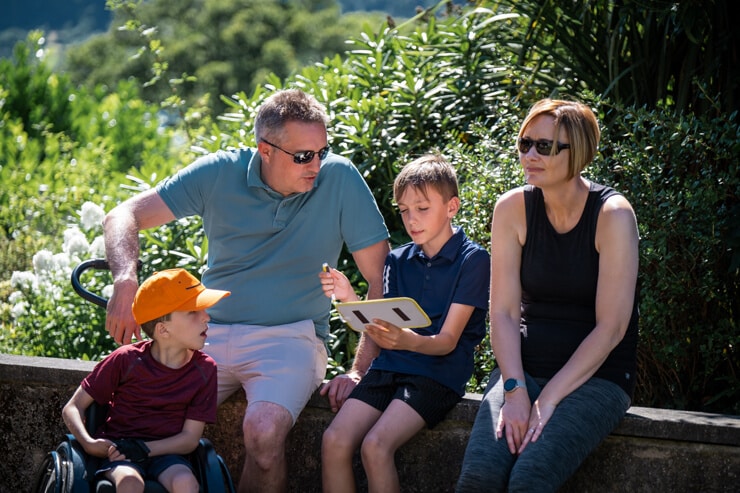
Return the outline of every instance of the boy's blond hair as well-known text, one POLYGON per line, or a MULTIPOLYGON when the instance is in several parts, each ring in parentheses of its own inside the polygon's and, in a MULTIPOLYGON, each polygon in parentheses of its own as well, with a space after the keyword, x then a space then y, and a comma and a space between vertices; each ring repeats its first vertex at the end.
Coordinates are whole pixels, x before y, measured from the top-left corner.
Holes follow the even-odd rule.
POLYGON ((445 201, 459 196, 457 177, 454 168, 443 156, 436 154, 426 154, 405 165, 395 179, 393 186, 394 200, 398 201, 409 187, 414 188, 427 197, 428 186, 439 192, 445 201))

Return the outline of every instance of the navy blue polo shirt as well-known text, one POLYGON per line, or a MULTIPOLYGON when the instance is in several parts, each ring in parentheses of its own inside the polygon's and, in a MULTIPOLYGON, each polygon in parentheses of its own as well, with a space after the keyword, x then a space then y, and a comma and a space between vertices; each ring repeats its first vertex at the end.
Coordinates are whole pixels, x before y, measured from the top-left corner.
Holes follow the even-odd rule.
POLYGON ((486 332, 486 318, 489 302, 490 256, 484 248, 468 239, 462 229, 458 228, 436 256, 428 258, 417 244, 409 243, 393 250, 386 258, 384 273, 384 298, 403 296, 413 298, 431 318, 431 326, 412 330, 422 335, 433 335, 439 333, 452 303, 473 306, 474 310, 454 350, 446 355, 427 355, 405 350, 382 350, 371 366, 372 369, 382 370, 428 377, 462 395, 465 393, 465 385, 472 375, 474 362, 473 355, 475 346, 480 343, 486 332))

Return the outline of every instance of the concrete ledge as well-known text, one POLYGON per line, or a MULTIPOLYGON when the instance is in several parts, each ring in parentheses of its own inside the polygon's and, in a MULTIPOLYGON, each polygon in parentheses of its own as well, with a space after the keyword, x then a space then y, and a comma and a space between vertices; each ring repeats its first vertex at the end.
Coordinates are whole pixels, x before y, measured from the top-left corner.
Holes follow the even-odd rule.
MULTIPOLYGON (((696 493, 735 492, 740 481, 740 417, 681 411, 633 407, 618 428, 585 462, 570 481, 560 489, 560 493, 657 492, 696 493)), ((0 467, 0 493, 30 490, 36 470, 44 455, 58 443, 66 432, 61 416, 61 408, 94 363, 55 359, 0 355, 0 432, 6 449, 0 467)), ((403 491, 412 493, 449 492, 453 491, 472 424, 479 405, 480 395, 470 393, 436 429, 423 431, 397 453, 397 461, 403 491)), ((289 436, 289 492, 321 492, 320 453, 321 434, 333 417, 326 400, 316 393, 289 436)), ((206 427, 206 433, 229 466, 235 481, 239 478, 244 454, 241 435, 241 420, 245 406, 243 393, 232 397, 219 408, 218 423, 206 427)), ((355 468, 360 492, 366 490, 366 481, 360 462, 356 457, 355 468)))

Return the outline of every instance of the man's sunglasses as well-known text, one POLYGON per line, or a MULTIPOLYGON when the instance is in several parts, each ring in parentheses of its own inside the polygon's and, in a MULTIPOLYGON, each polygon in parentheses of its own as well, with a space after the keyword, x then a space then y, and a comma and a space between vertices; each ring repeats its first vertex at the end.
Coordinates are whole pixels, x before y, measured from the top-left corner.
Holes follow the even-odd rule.
POLYGON ((317 153, 320 160, 324 160, 330 151, 330 146, 328 145, 317 151, 301 151, 294 153, 292 153, 283 149, 277 145, 270 142, 263 138, 259 139, 273 147, 293 157, 293 162, 300 165, 304 165, 313 161, 314 157, 317 153))
MULTIPOLYGON (((519 138, 517 141, 517 147, 520 152, 526 154, 531 148, 534 145, 536 152, 541 155, 551 155, 554 141, 543 139, 535 140, 528 138, 519 138)), ((570 144, 557 142, 557 150, 554 154, 558 154, 561 150, 570 148, 570 144)))

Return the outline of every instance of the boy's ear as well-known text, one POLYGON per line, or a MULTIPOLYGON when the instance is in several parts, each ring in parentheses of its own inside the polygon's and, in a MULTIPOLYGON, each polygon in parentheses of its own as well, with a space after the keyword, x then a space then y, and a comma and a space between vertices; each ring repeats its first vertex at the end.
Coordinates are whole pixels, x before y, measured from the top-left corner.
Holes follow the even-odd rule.
POLYGON ((169 334, 169 330, 164 322, 158 322, 155 326, 154 331, 160 338, 169 334))
POLYGON ((448 216, 450 219, 454 217, 456 215, 460 208, 461 203, 459 197, 452 197, 448 202, 448 216))

